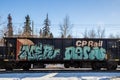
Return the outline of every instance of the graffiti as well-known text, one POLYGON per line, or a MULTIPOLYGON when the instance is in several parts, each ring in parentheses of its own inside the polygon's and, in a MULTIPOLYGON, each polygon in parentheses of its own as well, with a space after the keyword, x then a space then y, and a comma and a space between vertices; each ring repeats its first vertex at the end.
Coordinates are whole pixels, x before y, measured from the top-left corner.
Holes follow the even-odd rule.
POLYGON ((84 60, 88 59, 92 60, 96 59, 99 60, 103 60, 105 57, 105 52, 106 54, 105 48, 104 50, 101 46, 101 48, 97 47, 95 47, 92 49, 88 46, 84 46, 83 48, 81 47, 76 47, 76 48, 74 47, 70 47, 66 48, 65 55, 65 56, 64 60, 77 59, 84 59, 84 60))
POLYGON ((67 47, 65 52, 65 56, 64 60, 77 59, 81 59, 86 60, 87 59, 94 60, 95 59, 100 60, 104 60, 105 59, 105 55, 106 51, 104 48, 102 48, 103 41, 96 42, 92 41, 82 41, 78 40, 77 42, 76 40, 76 46, 78 47, 74 48, 76 47, 67 47))
POLYGON ((34 60, 48 59, 52 59, 55 58, 59 53, 60 55, 60 49, 54 49, 54 47, 50 45, 44 45, 44 46, 40 43, 36 45, 29 45, 31 46, 26 45, 22 45, 21 48, 21 50, 20 50, 18 58, 21 59, 34 60))
POLYGON ((20 48, 20 50, 18 54, 19 54, 18 57, 18 59, 29 60, 44 60, 51 59, 55 60, 53 59, 58 59, 69 60, 73 59, 74 60, 96 60, 94 59, 99 60, 104 60, 106 55, 106 50, 102 47, 103 43, 103 41, 97 41, 99 42, 91 41, 82 41, 78 40, 78 42, 77 40, 75 44, 76 46, 77 47, 73 46, 67 47, 66 46, 65 51, 63 51, 59 49, 55 49, 54 46, 46 44, 39 43, 35 45, 22 45, 20 48), (64 53, 59 53, 62 52, 64 53))
POLYGON ((54 47, 49 45, 45 45, 44 48, 44 50, 43 55, 44 53, 43 58, 46 59, 48 58, 51 59, 55 58, 57 54, 60 54, 60 49, 58 49, 54 50, 54 47))

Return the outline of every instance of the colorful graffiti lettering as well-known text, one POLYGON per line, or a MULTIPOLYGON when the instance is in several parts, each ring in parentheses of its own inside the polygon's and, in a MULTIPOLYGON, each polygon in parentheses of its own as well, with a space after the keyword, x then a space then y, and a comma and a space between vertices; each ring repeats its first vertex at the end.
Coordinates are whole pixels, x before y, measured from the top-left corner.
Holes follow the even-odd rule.
POLYGON ((101 47, 102 48, 97 47, 93 47, 91 50, 91 47, 87 46, 82 47, 84 48, 80 47, 75 47, 77 48, 73 47, 69 47, 67 49, 66 47, 65 56, 64 60, 77 59, 84 59, 84 60, 88 59, 92 60, 96 59, 99 60, 103 60, 105 57, 106 50, 101 47))
POLYGON ((52 59, 55 58, 59 53, 60 55, 60 49, 54 49, 54 47, 50 45, 44 45, 44 46, 40 43, 36 45, 27 46, 29 45, 23 45, 21 46, 21 50, 20 50, 18 58, 21 59, 34 60, 48 59, 52 59))
POLYGON ((103 43, 103 41, 97 41, 99 42, 91 41, 82 41, 78 40, 77 42, 76 40, 76 48, 75 46, 67 47, 66 47, 64 52, 59 49, 54 49, 54 46, 53 46, 46 44, 39 43, 35 45, 22 45, 20 49, 20 52, 18 53, 19 55, 18 54, 18 59, 31 60, 35 60, 50 59, 58 59, 69 60, 73 59, 74 60, 96 60, 94 59, 99 60, 104 60, 106 55, 106 50, 102 47, 103 43), (62 52, 64 53, 60 53, 60 51, 62 52), (58 56, 62 56, 61 58, 58 56))

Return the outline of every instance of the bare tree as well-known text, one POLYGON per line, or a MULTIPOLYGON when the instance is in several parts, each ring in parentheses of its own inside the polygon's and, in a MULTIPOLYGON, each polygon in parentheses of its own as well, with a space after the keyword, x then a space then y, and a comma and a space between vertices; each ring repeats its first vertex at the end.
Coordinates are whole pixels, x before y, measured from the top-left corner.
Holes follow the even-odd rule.
POLYGON ((2 17, 0 15, 0 26, 6 23, 6 21, 2 22, 2 17))
POLYGON ((98 27, 97 32, 97 37, 100 38, 104 38, 105 36, 105 29, 101 29, 101 27, 98 27))
POLYGON ((63 22, 64 23, 59 25, 60 27, 61 37, 64 38, 68 38, 66 37, 71 36, 70 32, 72 27, 74 26, 70 23, 69 18, 69 16, 66 16, 63 22))
POLYGON ((88 38, 96 38, 96 33, 94 29, 91 29, 88 33, 88 38))
POLYGON ((115 37, 112 33, 107 37, 111 38, 115 38, 115 37))
POLYGON ((2 21, 2 17, 0 15, 0 39, 1 37, 2 39, 3 35, 4 37, 7 32, 7 28, 4 24, 6 23, 6 21, 2 21))
POLYGON ((116 38, 120 38, 120 34, 119 36, 120 33, 117 33, 116 36, 116 38))
POLYGON ((1 31, 0 29, 0 37, 1 39, 4 35, 5 37, 8 31, 6 26, 5 25, 2 29, 1 31))
POLYGON ((101 29, 101 28, 100 26, 97 30, 97 33, 96 30, 92 29, 88 31, 86 30, 88 29, 85 29, 85 33, 84 31, 83 36, 85 38, 104 38, 105 36, 105 29, 101 29))
POLYGON ((87 29, 84 30, 86 31, 82 34, 84 38, 88 38, 88 33, 87 29))
POLYGON ((5 27, 7 26, 3 27, 3 24, 5 24, 5 22, 2 22, 2 17, 0 15, 0 46, 3 46, 4 45, 4 41, 3 37, 5 32, 7 31, 7 27, 5 27))
POLYGON ((116 38, 120 38, 120 35, 116 35, 116 38))
POLYGON ((115 35, 111 33, 108 37, 111 38, 120 38, 120 36, 118 32, 116 35, 115 35))

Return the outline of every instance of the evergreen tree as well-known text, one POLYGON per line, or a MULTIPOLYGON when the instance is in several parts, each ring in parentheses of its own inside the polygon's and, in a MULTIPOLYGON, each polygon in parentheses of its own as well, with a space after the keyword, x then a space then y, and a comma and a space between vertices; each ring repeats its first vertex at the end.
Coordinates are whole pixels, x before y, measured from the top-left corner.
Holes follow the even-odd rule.
POLYGON ((25 23, 24 21, 24 29, 23 36, 30 36, 32 31, 30 25, 31 24, 29 15, 28 15, 25 17, 26 21, 25 23))
POLYGON ((43 33, 43 37, 49 37, 50 35, 50 30, 49 25, 50 27, 50 22, 48 18, 48 14, 47 13, 46 18, 44 21, 43 33))
POLYGON ((50 38, 53 38, 53 34, 51 32, 50 34, 50 38))
POLYGON ((10 14, 8 16, 8 22, 7 27, 8 29, 7 36, 13 36, 13 31, 12 22, 12 18, 10 14))
POLYGON ((71 38, 73 37, 69 34, 67 38, 71 38))

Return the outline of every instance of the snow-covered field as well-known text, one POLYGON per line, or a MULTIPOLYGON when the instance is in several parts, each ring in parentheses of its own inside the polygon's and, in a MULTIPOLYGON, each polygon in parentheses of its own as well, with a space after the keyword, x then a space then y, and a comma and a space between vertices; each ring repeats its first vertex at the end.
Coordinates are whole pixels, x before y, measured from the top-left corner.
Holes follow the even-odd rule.
POLYGON ((119 76, 120 78, 120 73, 118 72, 114 73, 116 72, 113 73, 103 72, 80 72, 74 73, 76 72, 66 73, 68 72, 62 73, 63 72, 57 73, 45 73, 41 72, 43 73, 0 73, 0 80, 120 80, 119 76))

